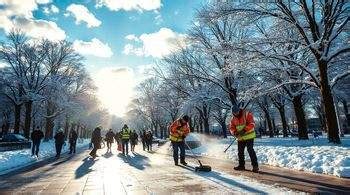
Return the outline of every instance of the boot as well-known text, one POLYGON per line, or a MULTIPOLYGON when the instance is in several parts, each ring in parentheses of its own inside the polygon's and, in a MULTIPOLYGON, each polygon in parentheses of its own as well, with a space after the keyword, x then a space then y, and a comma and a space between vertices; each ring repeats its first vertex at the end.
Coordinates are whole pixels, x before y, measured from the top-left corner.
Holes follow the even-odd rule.
POLYGON ((235 167, 234 166, 234 170, 240 171, 244 171, 245 169, 245 167, 240 165, 235 167))
POLYGON ((186 166, 188 164, 184 161, 179 162, 181 163, 181 164, 186 166))
POLYGON ((258 166, 254 166, 252 170, 252 172, 257 173, 259 172, 259 170, 258 166))
POLYGON ((176 161, 174 162, 175 166, 178 166, 178 162, 176 161))

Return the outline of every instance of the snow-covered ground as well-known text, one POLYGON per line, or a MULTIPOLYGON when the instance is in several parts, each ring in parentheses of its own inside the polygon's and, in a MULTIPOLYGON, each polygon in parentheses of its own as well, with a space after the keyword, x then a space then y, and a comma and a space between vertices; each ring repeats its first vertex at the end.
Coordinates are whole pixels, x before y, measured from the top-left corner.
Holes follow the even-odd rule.
MULTIPOLYGON (((31 155, 31 149, 27 149, 10 151, 0 152, 0 174, 6 173, 10 170, 14 170, 30 164, 44 159, 50 157, 55 156, 56 154, 54 141, 50 141, 48 142, 42 142, 40 145, 39 156, 38 158, 34 156, 31 155)), ((80 148, 86 146, 90 143, 90 139, 80 139, 77 143, 77 148, 80 148)), ((62 149, 62 153, 63 153, 69 150, 69 144, 65 144, 62 149)))
MULTIPOLYGON (((274 166, 283 167, 297 170, 334 175, 340 177, 350 177, 350 136, 348 135, 343 138, 341 138, 342 144, 338 145, 330 144, 325 136, 318 139, 309 138, 311 140, 299 140, 296 138, 259 138, 255 140, 254 147, 260 164, 266 164, 274 166)), ((193 150, 196 155, 204 155, 219 158, 226 158, 231 159, 235 162, 238 162, 237 155, 237 146, 236 142, 226 153, 223 152, 230 142, 231 142, 232 138, 224 139, 220 139, 212 138, 197 134, 192 134, 187 139, 188 141, 199 140, 202 142, 202 146, 193 150)), ((246 159, 250 159, 248 154, 246 151, 246 159)))

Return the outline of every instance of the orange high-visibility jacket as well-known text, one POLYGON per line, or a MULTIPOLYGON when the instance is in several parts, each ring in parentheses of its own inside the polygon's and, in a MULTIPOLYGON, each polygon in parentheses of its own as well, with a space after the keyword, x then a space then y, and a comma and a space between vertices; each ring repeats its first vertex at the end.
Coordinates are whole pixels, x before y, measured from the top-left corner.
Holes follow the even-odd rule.
POLYGON ((189 125, 187 122, 186 124, 182 126, 180 120, 181 119, 178 119, 172 123, 170 127, 170 140, 172 141, 179 142, 183 141, 183 136, 187 136, 188 135, 190 131, 189 125))
POLYGON ((230 127, 230 131, 232 135, 240 134, 242 136, 238 136, 238 140, 246 140, 253 139, 256 137, 254 128, 255 126, 254 118, 252 113, 248 111, 242 110, 241 109, 239 117, 233 116, 231 120, 230 127), (245 132, 240 132, 243 131, 245 132))

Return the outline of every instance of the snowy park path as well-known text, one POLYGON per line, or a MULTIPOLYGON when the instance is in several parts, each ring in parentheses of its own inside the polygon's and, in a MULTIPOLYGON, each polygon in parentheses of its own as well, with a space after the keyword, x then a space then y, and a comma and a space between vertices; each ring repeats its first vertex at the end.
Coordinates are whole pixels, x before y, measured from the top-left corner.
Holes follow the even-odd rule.
MULTIPOLYGON (((208 163, 213 167, 213 171, 209 173, 196 173, 189 167, 179 167, 173 166, 172 158, 168 155, 156 153, 139 152, 128 157, 124 157, 119 154, 104 154, 105 151, 100 151, 100 156, 94 160, 87 158, 88 152, 87 150, 72 157, 65 156, 57 161, 49 162, 45 165, 24 171, 5 175, 0 177, 0 194, 15 192, 36 193, 49 194, 47 193, 66 194, 148 194, 153 193, 158 194, 181 193, 193 192, 200 193, 215 194, 247 193, 264 194, 297 193, 289 189, 279 187, 279 181, 276 186, 273 181, 263 184, 257 180, 266 180, 265 174, 259 175, 253 179, 250 177, 248 172, 243 175, 234 175, 230 164, 227 164, 223 161, 216 162, 212 159, 203 159, 203 162, 208 163)), ((314 180, 315 185, 322 186, 322 182, 318 184, 314 180)), ((301 182, 294 185, 303 185, 301 182)), ((114 146, 112 151, 116 151, 114 146)), ((314 191, 319 188, 315 187, 314 191)))
POLYGON ((124 157, 119 154, 104 154, 104 151, 100 151, 101 156, 93 160, 87 157, 89 151, 85 151, 72 157, 65 156, 61 159, 47 164, 40 167, 35 167, 31 170, 9 174, 0 177, 0 190, 1 194, 16 192, 35 193, 49 194, 47 193, 86 194, 148 194, 153 193, 158 194, 181 193, 192 192, 213 194, 215 193, 228 194, 240 192, 247 193, 257 193, 261 194, 294 192, 290 190, 269 185, 261 184, 252 180, 216 171, 209 173, 195 173, 190 168, 178 167, 174 166, 170 156, 154 153, 141 152, 124 157))

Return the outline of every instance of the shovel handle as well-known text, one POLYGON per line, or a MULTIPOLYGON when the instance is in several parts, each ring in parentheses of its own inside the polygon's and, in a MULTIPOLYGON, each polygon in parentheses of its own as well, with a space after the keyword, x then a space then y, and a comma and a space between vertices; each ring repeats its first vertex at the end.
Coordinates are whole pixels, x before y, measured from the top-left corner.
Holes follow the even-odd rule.
POLYGON ((234 139, 231 143, 224 151, 225 154, 227 151, 233 144, 236 140, 236 138, 234 138, 234 139))

